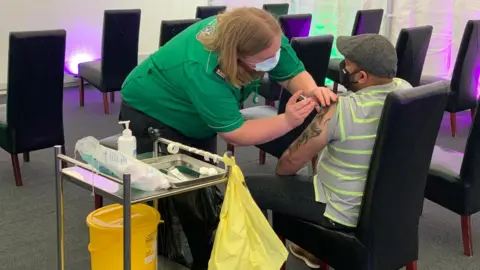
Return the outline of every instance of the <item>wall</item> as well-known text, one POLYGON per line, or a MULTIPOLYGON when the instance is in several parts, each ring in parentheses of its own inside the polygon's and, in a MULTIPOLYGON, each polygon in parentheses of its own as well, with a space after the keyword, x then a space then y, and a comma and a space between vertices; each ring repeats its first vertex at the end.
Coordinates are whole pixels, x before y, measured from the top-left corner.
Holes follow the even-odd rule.
MULTIPOLYGON (((0 5, 0 89, 4 89, 6 85, 8 56, 8 37, 10 31, 20 31, 54 29, 63 29, 67 30, 66 62, 70 60, 76 55, 82 56, 79 60, 91 58, 95 59, 100 57, 103 17, 104 9, 129 9, 138 8, 142 10, 139 49, 140 59, 157 49, 158 44, 160 24, 160 20, 194 18, 196 6, 206 5, 208 0, 177 0, 173 1, 165 0, 86 0, 76 1, 54 0, 1 0, 0 5)), ((67 76, 65 80, 72 80, 67 76)))
POLYGON ((434 74, 443 77, 450 77, 452 72, 465 26, 467 21, 473 19, 480 19, 480 2, 469 0, 424 0, 420 1, 412 0, 394 0, 392 30, 391 40, 395 41, 401 28, 425 25, 433 25, 433 33, 424 69, 424 74, 434 74))
MULTIPOLYGON (((433 33, 424 69, 424 74, 432 74, 444 77, 450 77, 453 69, 466 22, 472 19, 480 19, 480 1, 463 0, 341 0, 291 0, 295 5, 300 7, 298 13, 310 12, 314 14, 311 34, 331 34, 335 36, 350 34, 355 12, 360 9, 382 8, 387 11, 387 2, 393 3, 390 15, 386 12, 382 25, 381 33, 386 36, 395 44, 401 29, 415 26, 430 25, 434 27, 433 33), (386 28, 388 20, 391 28, 386 28)), ((332 54, 338 55, 335 49, 332 54)))

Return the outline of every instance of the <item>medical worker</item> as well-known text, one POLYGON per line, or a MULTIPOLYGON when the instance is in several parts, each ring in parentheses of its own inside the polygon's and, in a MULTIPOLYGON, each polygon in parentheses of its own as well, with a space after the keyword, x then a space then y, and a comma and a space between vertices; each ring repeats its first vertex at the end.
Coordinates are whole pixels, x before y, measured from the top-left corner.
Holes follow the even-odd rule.
MULTIPOLYGON (((260 9, 245 7, 230 10, 223 14, 205 19, 184 30, 144 61, 130 73, 123 85, 120 119, 131 121, 130 127, 137 140, 137 153, 152 151, 152 141, 147 131, 149 127, 158 128, 163 137, 211 152, 216 152, 217 134, 230 144, 241 146, 261 144, 280 137, 302 123, 318 103, 326 107, 336 100, 336 96, 328 89, 318 87, 289 44, 288 40, 282 33, 281 27, 272 15, 260 9), (272 117, 255 120, 244 121, 239 109, 242 104, 251 94, 256 101, 258 87, 265 73, 268 73, 270 79, 294 94, 287 105, 285 113, 272 117), (309 98, 297 102, 300 93, 309 98)), ((207 269, 213 238, 213 233, 217 225, 218 209, 211 205, 205 206, 206 193, 211 191, 204 189, 173 197, 172 200, 186 236, 193 256, 194 264, 192 269, 207 269)))

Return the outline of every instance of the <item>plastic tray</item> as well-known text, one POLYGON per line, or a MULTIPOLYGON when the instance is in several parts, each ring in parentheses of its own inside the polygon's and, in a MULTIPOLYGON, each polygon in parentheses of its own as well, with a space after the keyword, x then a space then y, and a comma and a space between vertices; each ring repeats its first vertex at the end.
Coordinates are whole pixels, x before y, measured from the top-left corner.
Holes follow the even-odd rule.
POLYGON ((171 183, 174 187, 180 187, 200 182, 221 179, 226 177, 227 171, 223 168, 218 167, 209 163, 194 158, 184 154, 176 154, 172 155, 160 156, 159 157, 141 160, 145 163, 155 168, 161 170, 166 170, 174 166, 183 166, 195 172, 199 173, 201 167, 214 168, 217 172, 217 174, 208 176, 201 176, 197 178, 192 178, 188 180, 182 181, 176 178, 170 177, 171 183))

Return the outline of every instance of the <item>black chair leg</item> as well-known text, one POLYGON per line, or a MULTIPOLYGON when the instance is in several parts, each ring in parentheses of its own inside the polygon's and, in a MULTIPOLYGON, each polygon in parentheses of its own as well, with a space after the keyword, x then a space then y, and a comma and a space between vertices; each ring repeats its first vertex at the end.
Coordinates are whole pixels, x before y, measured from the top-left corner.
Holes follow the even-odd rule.
POLYGON ((461 216, 461 221, 462 237, 464 250, 464 254, 469 257, 473 257, 473 247, 471 229, 471 220, 470 216, 461 216))
POLYGON ((417 261, 415 261, 410 263, 406 266, 406 270, 415 270, 419 269, 417 267, 417 261))
POLYGON ((456 135, 457 126, 456 125, 456 113, 450 113, 450 117, 451 131, 452 137, 455 137, 456 135))
POLYGON ((232 153, 232 157, 234 154, 234 149, 235 151, 234 145, 231 144, 227 144, 227 151, 230 151, 232 153))
POLYGON ((107 114, 108 116, 109 112, 109 105, 108 100, 107 93, 103 93, 103 97, 104 109, 105 114, 107 114))
POLYGON ((115 92, 110 92, 110 99, 111 103, 115 103, 115 92))
POLYGON ((312 167, 313 175, 316 175, 317 173, 317 171, 318 157, 319 159, 318 155, 316 156, 313 158, 312 157, 311 163, 312 167))
POLYGON ((99 208, 103 207, 103 197, 99 195, 95 194, 95 209, 99 209, 99 208))
MULTIPOLYGON (((280 239, 285 246, 286 244, 286 239, 284 237, 280 236, 279 237, 280 239)), ((286 270, 286 262, 285 262, 280 269, 281 270, 286 270)))
MULTIPOLYGON (((61 153, 64 155, 66 155, 65 145, 62 145, 61 149, 61 153)), ((68 163, 66 161, 62 161, 62 168, 64 168, 68 167, 68 163)))
POLYGON ((23 154, 23 158, 24 162, 29 162, 30 161, 30 157, 29 152, 24 152, 23 154))
POLYGON ((259 163, 260 165, 264 165, 266 160, 266 153, 264 151, 260 150, 259 153, 259 163))
POLYGON ((79 97, 80 107, 84 107, 84 79, 80 77, 79 93, 79 97))
POLYGON ((13 166, 14 175, 16 186, 22 186, 23 184, 22 178, 21 175, 20 166, 18 156, 18 154, 11 154, 12 168, 13 166))
POLYGON ((273 100, 267 100, 266 98, 265 103, 265 105, 275 107, 275 101, 273 100))

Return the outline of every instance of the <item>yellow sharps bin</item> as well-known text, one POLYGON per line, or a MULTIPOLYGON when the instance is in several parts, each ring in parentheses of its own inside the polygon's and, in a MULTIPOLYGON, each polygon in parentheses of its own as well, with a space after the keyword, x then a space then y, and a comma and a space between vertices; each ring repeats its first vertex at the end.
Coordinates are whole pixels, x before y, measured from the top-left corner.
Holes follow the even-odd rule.
MULTIPOLYGON (((123 270, 123 207, 119 204, 113 204, 96 210, 89 214, 86 221, 90 231, 90 242, 88 248, 91 254, 91 266, 92 270, 123 270)), ((157 228, 160 221, 160 214, 156 209, 144 204, 136 204, 131 207, 131 270, 156 270, 157 260, 157 228)))

